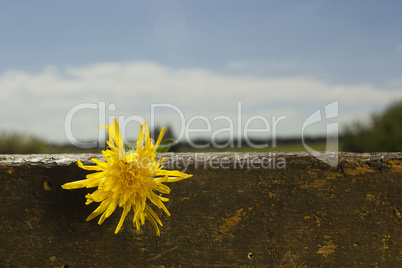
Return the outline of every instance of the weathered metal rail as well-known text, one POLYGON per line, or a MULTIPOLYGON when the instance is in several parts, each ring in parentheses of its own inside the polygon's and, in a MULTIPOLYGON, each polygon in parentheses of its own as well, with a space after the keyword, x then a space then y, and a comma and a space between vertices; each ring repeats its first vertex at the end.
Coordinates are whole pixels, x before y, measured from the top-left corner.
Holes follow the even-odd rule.
POLYGON ((63 190, 60 186, 67 182, 85 178, 89 172, 78 168, 75 160, 79 159, 86 165, 91 164, 90 157, 102 159, 102 155, 81 154, 45 155, 0 155, 0 266, 11 267, 111 267, 184 267, 203 266, 226 267, 231 266, 286 267, 402 267, 402 153, 353 154, 348 152, 339 154, 339 165, 331 166, 306 153, 207 153, 203 154, 184 153, 180 154, 163 154, 167 168, 183 170, 195 176, 186 180, 168 185, 171 189, 170 200, 166 205, 171 213, 170 217, 158 212, 163 224, 160 237, 156 237, 152 225, 148 222, 137 232, 128 217, 117 236, 113 233, 121 214, 121 207, 100 226, 96 220, 85 222, 86 217, 97 207, 93 204, 85 206, 85 195, 93 189, 63 190))

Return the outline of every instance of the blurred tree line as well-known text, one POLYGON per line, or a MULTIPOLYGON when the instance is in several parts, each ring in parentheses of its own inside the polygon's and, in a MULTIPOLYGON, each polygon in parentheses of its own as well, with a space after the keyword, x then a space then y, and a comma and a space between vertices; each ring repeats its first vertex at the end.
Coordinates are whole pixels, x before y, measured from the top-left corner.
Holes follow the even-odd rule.
POLYGON ((33 135, 25 134, 13 131, 2 131, 0 134, 0 154, 32 154, 55 153, 83 153, 100 152, 100 149, 82 149, 77 147, 70 144, 53 144, 46 141, 45 140, 33 135))
POLYGON ((42 148, 47 147, 46 143, 37 137, 24 135, 16 132, 9 132, 3 131, 0 135, 0 153, 5 154, 14 153, 37 152, 42 151, 42 148))
POLYGON ((356 122, 348 126, 341 137, 342 150, 352 152, 402 152, 402 100, 391 104, 382 114, 376 114, 371 117, 371 121, 367 124, 360 122, 356 122))
MULTIPOLYGON (((54 144, 47 142, 47 141, 36 136, 13 131, 2 131, 0 134, 0 154, 35 154, 58 153, 99 153, 105 148, 92 148, 86 149, 77 147, 71 144, 54 144)), ((171 127, 167 127, 162 142, 159 147, 158 152, 176 151, 177 147, 171 127)), ((162 128, 157 126, 154 131, 151 131, 152 138, 156 141, 162 128)), ((135 144, 126 144, 127 148, 125 149, 135 149, 135 144)))
MULTIPOLYGON (((347 126, 344 131, 340 136, 341 151, 358 152, 402 152, 402 100, 390 105, 383 113, 379 114, 373 115, 369 123, 357 122, 347 126)), ((13 132, 4 131, 0 133, 0 154, 18 154, 53 153, 93 153, 100 152, 102 148, 82 149, 69 144, 51 144, 42 139, 35 136, 13 132)), ((184 151, 188 150, 189 144, 176 142, 171 127, 167 127, 164 137, 160 147, 160 152, 170 151, 171 152, 184 151)), ((157 126, 150 134, 155 141, 158 138, 161 128, 157 126)), ((325 143, 325 139, 321 142, 325 143)))

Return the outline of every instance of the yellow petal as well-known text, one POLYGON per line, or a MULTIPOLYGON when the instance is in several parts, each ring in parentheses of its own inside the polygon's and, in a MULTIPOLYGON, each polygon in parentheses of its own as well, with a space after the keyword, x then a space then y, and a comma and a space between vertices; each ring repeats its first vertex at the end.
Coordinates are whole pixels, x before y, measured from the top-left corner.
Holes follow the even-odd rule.
POLYGON ((165 127, 162 128, 157 141, 155 144, 155 149, 156 151, 159 146, 160 142, 161 142, 165 132, 165 127))
POLYGON ((85 179, 86 180, 82 180, 68 183, 63 184, 62 187, 64 189, 75 189, 87 187, 85 186, 87 185, 89 181, 85 179))
POLYGON ((168 211, 166 207, 162 202, 160 196, 157 195, 151 191, 150 192, 149 198, 151 202, 159 208, 164 210, 165 213, 169 216, 171 215, 169 211, 168 211))
POLYGON ((99 189, 97 190, 91 194, 91 198, 96 202, 101 202, 107 198, 111 196, 111 193, 103 191, 104 190, 99 189))
POLYGON ((104 201, 99 205, 97 209, 96 209, 90 214, 86 220, 87 221, 89 221, 101 214, 107 209, 110 203, 110 201, 106 200, 104 201))
POLYGON ((100 167, 96 166, 84 166, 80 160, 77 160, 77 163, 79 167, 86 170, 90 170, 101 171, 102 169, 100 167))
POLYGON ((145 128, 144 126, 145 130, 145 148, 149 149, 149 147, 150 149, 152 145, 151 144, 149 130, 147 122, 145 120, 144 124, 145 128))
POLYGON ((117 206, 117 199, 113 199, 109 206, 108 207, 105 213, 106 214, 105 217, 106 218, 110 216, 115 210, 117 206))
POLYGON ((137 146, 136 150, 138 154, 142 154, 141 153, 143 149, 142 146, 143 148, 143 127, 144 127, 142 123, 141 126, 137 141, 137 146))
POLYGON ((167 186, 163 184, 158 184, 153 188, 156 190, 160 192, 161 193, 165 194, 169 194, 170 192, 170 188, 167 186))
POLYGON ((155 178, 155 181, 158 182, 175 182, 180 181, 191 177, 193 176, 176 170, 159 170, 156 172, 156 176, 168 176, 167 180, 166 181, 165 177, 159 178, 155 178))
POLYGON ((113 122, 110 126, 108 130, 109 138, 109 146, 113 145, 113 144, 118 148, 119 156, 121 160, 123 159, 124 161, 124 143, 119 127, 117 120, 114 118, 113 122))
POLYGON ((159 218, 151 208, 147 205, 146 205, 145 209, 148 214, 149 212, 150 216, 151 216, 158 222, 160 226, 164 226, 163 225, 160 219, 159 218))
POLYGON ((147 212, 150 212, 150 214, 147 213, 145 216, 151 223, 153 225, 156 232, 156 236, 160 236, 160 231, 158 226, 156 222, 155 223, 155 218, 162 227, 162 222, 161 224, 160 220, 154 212, 151 209, 147 212), (151 214, 152 213, 154 214, 151 214))
POLYGON ((119 231, 125 219, 125 218, 130 210, 131 210, 131 205, 127 205, 127 203, 124 207, 124 209, 119 222, 117 228, 116 228, 114 233, 117 234, 119 231))
POLYGON ((104 162, 94 158, 91 158, 92 161, 99 167, 103 170, 108 169, 110 165, 106 162, 104 162))

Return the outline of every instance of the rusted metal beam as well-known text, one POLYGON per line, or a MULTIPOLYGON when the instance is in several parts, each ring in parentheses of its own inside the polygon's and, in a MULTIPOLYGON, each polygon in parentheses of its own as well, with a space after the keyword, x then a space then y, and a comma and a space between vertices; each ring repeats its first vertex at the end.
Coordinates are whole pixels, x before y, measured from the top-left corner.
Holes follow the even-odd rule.
POLYGON ((159 155, 164 158, 167 169, 182 169, 195 176, 171 185, 170 202, 166 203, 172 217, 157 213, 162 218, 161 237, 156 237, 152 226, 148 223, 137 232, 128 218, 117 236, 113 233, 120 217, 121 207, 100 226, 95 220, 86 223, 85 218, 95 209, 96 205, 85 206, 85 195, 94 189, 64 190, 60 186, 67 182, 83 179, 89 172, 78 168, 75 160, 80 160, 86 165, 91 164, 90 158, 103 159, 101 154, 23 155, 0 155, 0 265, 7 267, 32 266, 37 267, 115 266, 120 267, 144 266, 148 267, 205 266, 311 267, 319 266, 352 267, 398 267, 402 262, 402 201, 401 197, 402 179, 402 153, 357 154, 341 153, 337 158, 339 165, 330 165, 326 158, 333 158, 334 154, 321 155, 318 159, 306 153, 188 153, 172 154, 168 153, 159 155))

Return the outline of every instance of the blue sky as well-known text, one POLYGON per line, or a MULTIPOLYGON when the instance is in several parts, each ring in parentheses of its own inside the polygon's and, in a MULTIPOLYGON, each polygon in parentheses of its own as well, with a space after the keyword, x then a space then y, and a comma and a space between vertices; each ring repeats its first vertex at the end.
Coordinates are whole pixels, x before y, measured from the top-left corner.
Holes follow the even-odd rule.
MULTIPOLYGON (((366 120, 371 113, 381 111, 393 100, 402 98, 402 1, 149 1, 0 1, 0 77, 1 129, 24 131, 55 141, 65 141, 65 118, 71 108, 81 103, 112 104, 117 108, 113 111, 106 111, 108 116, 124 116, 139 115, 150 121, 150 104, 168 103, 180 109, 188 120, 193 116, 204 116, 212 121, 212 131, 224 127, 213 117, 225 115, 236 121, 238 101, 242 103, 242 122, 257 114, 268 118, 286 116, 277 131, 281 135, 299 135, 305 119, 315 111, 334 101, 339 101, 339 122, 341 126, 357 119, 366 120)), ((97 111, 87 109, 76 114, 73 121, 73 131, 81 140, 97 137, 99 123, 97 111)), ((178 127, 178 114, 170 110, 157 114, 156 124, 178 127)), ((310 134, 321 134, 325 132, 325 124, 318 124, 310 129, 310 134)), ((127 127, 127 132, 134 132, 138 127, 134 123, 127 127)), ((203 128, 203 120, 195 120, 194 125, 203 128)), ((255 127, 262 125, 256 120, 255 127)))

